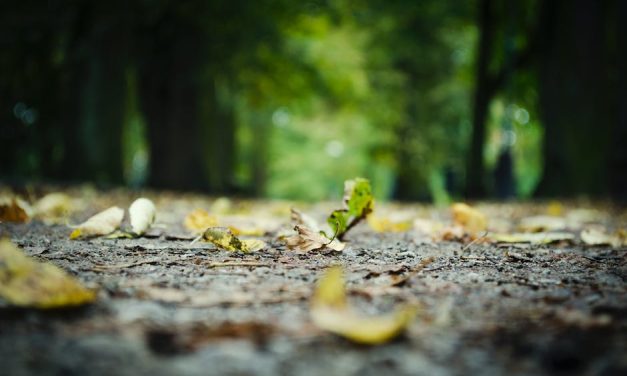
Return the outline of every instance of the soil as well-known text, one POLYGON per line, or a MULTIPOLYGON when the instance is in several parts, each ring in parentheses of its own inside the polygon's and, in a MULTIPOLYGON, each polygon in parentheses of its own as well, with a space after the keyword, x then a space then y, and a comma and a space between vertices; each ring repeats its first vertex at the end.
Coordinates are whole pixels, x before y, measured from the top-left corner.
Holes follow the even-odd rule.
MULTIPOLYGON (((626 253, 624 248, 590 247, 569 243, 546 245, 506 245, 436 242, 414 233, 375 233, 363 223, 346 236, 348 246, 343 252, 299 254, 286 249, 273 233, 263 238, 270 244, 270 249, 250 254, 226 253, 205 242, 193 243, 180 224, 185 212, 204 203, 183 197, 177 201, 158 205, 165 228, 156 228, 143 238, 69 240, 66 225, 46 225, 37 220, 26 224, 0 224, 0 234, 7 235, 29 255, 63 268, 88 286, 100 289, 96 304, 81 308, 46 311, 0 307, 0 375, 14 375, 371 375, 388 374, 411 375, 537 375, 554 374, 627 375, 627 322, 626 253), (309 301, 317 279, 328 265, 343 265, 352 304, 367 315, 388 312, 400 304, 413 303, 420 307, 418 316, 403 336, 387 344, 375 346, 356 345, 314 327, 309 317, 309 301)), ((83 220, 97 209, 90 207, 72 218, 83 220)))

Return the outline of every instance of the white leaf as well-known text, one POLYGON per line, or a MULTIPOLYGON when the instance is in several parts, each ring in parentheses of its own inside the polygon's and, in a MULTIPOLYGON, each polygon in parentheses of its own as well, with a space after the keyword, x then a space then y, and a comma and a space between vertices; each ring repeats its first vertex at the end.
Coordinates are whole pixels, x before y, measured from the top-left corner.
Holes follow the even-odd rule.
POLYGON ((154 222, 156 215, 156 208, 153 202, 146 198, 139 198, 133 202, 129 208, 129 212, 131 228, 133 233, 140 235, 150 228, 150 227, 154 222))
POLYGON ((81 224, 71 233, 70 238, 73 239, 83 236, 91 236, 106 235, 116 230, 120 225, 124 216, 124 210, 114 206, 103 211, 91 217, 86 221, 81 224))

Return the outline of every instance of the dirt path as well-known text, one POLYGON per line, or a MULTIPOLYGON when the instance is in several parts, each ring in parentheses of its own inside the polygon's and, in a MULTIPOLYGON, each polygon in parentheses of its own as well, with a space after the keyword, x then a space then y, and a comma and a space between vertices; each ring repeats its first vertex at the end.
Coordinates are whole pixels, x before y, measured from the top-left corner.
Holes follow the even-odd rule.
POLYGON ((627 321, 626 254, 624 249, 553 246, 499 247, 492 245, 433 242, 410 233, 376 234, 361 224, 347 237, 348 247, 343 253, 298 255, 288 250, 272 237, 265 237, 272 249, 244 256, 219 250, 206 243, 190 243, 189 237, 173 235, 176 231, 154 232, 150 238, 69 240, 66 226, 47 226, 35 221, 28 224, 0 224, 0 230, 31 256, 54 263, 100 291, 96 305, 69 311, 44 312, 0 308, 0 374, 127 375, 225 375, 229 374, 292 375, 350 375, 387 374, 438 375, 597 374, 610 375, 627 373, 627 321), (374 347, 359 346, 318 330, 309 320, 308 302, 315 284, 325 267, 334 264, 344 265, 351 302, 362 311, 374 314, 391 310, 399 303, 410 302, 420 305, 419 315, 404 336, 388 344, 374 347))

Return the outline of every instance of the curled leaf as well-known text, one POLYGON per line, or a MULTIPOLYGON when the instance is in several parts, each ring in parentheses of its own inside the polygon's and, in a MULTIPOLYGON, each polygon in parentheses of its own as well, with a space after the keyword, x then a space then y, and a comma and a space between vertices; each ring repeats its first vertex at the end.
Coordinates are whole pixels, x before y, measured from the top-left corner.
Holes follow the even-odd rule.
POLYGON ((0 300, 4 300, 13 306, 40 308, 54 308, 83 305, 94 301, 96 297, 95 292, 84 287, 75 279, 61 269, 50 263, 39 262, 27 256, 8 240, 4 239, 0 241, 0 300))
POLYGON ((15 197, 2 197, 0 200, 0 222, 13 222, 22 223, 27 222, 30 218, 31 214, 30 213, 31 210, 29 204, 19 198, 15 197))
POLYGON ((310 216, 294 208, 291 208, 291 219, 293 224, 304 226, 312 230, 312 231, 319 232, 320 228, 316 220, 310 216))
POLYGON ((333 267, 327 270, 319 282, 311 303, 311 316, 314 323, 322 329, 336 334, 358 343, 372 345, 385 343, 402 333, 415 317, 415 307, 402 308, 391 314, 376 316, 365 316, 355 313, 347 304, 342 270, 338 267, 333 267))
POLYGON ((79 237, 84 237, 106 235, 111 233, 120 227, 124 214, 124 210, 114 206, 103 211, 91 217, 86 221, 81 224, 71 233, 70 238, 75 239, 79 237))
POLYGON ((487 230, 487 219, 485 215, 478 210, 464 203, 457 203, 452 205, 453 222, 457 225, 462 226, 468 233, 475 234, 487 230))
POLYGON ((341 251, 345 248, 345 244, 335 239, 331 240, 319 233, 303 225, 296 225, 294 228, 298 233, 285 239, 288 248, 305 252, 327 248, 336 251, 341 251))
POLYGON ((233 252, 252 252, 257 251, 266 247, 266 243, 260 240, 248 239, 241 240, 236 236, 232 232, 229 228, 219 227, 210 227, 204 232, 202 237, 203 239, 212 243, 222 249, 233 252))
POLYGON ((185 217, 184 222, 184 226, 192 232, 197 233, 201 233, 205 231, 208 227, 214 227, 218 225, 218 220, 216 216, 210 214, 206 210, 200 209, 196 209, 191 212, 185 217))
POLYGON ((343 208, 334 211, 327 220, 327 222, 338 239, 342 239, 343 235, 351 228, 370 214, 373 210, 374 202, 369 181, 363 178, 358 178, 351 180, 347 180, 344 187, 343 208))
POLYGON ((156 208, 153 202, 146 198, 139 198, 133 202, 129 208, 129 213, 131 228, 132 232, 137 235, 143 234, 154 223, 156 216, 156 208))

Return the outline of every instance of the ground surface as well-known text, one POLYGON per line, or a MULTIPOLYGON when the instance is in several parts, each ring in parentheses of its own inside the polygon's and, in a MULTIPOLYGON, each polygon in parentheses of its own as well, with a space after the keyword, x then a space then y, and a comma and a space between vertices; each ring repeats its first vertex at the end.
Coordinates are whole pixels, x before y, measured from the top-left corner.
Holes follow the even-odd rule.
MULTIPOLYGON (((362 224, 347 236, 348 246, 342 254, 299 254, 290 251, 272 234, 264 238, 272 248, 246 256, 217 250, 210 243, 193 243, 180 222, 191 209, 211 206, 211 199, 169 196, 156 199, 162 229, 152 230, 146 238, 68 240, 68 227, 32 221, 27 224, 0 224, 0 233, 7 235, 29 255, 54 263, 100 291, 96 304, 76 310, 42 311, 0 308, 0 375, 44 374, 67 375, 230 375, 367 375, 371 374, 458 375, 627 374, 627 322, 626 253, 623 247, 586 247, 576 244, 501 246, 477 243, 435 242, 412 231, 401 233, 376 233, 362 224), (343 264, 352 303, 362 312, 372 314, 389 311, 402 302, 416 303, 422 308, 405 335, 384 346, 365 347, 321 331, 310 322, 308 301, 325 266, 343 264)), ((113 195, 103 202, 90 203, 71 217, 77 222, 106 207, 111 202, 128 208, 129 196, 113 195)), ((290 218, 278 208, 274 217, 290 218)))

